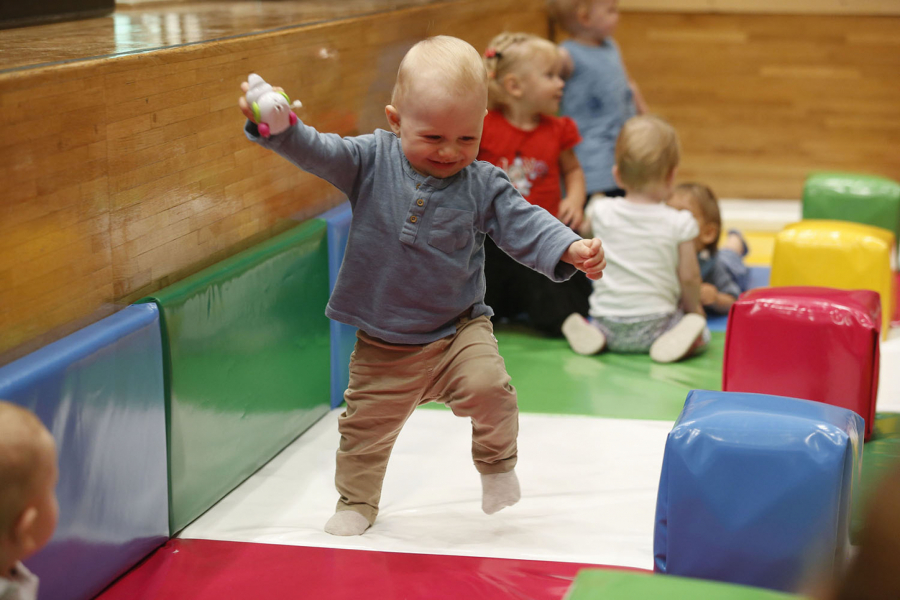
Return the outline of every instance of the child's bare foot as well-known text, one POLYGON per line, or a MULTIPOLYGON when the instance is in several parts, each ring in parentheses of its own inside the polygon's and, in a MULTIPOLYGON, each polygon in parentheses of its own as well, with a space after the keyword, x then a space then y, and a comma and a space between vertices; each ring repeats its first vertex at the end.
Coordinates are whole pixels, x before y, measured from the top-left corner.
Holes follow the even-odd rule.
POLYGON ((482 509, 487 514, 493 514, 506 507, 511 506, 518 502, 521 497, 519 481, 514 471, 504 473, 488 474, 481 474, 483 493, 482 509))
POLYGON ((367 519, 359 513, 352 510, 342 510, 336 512, 328 521, 324 528, 325 532, 337 536, 347 536, 360 535, 365 532, 370 525, 367 519))

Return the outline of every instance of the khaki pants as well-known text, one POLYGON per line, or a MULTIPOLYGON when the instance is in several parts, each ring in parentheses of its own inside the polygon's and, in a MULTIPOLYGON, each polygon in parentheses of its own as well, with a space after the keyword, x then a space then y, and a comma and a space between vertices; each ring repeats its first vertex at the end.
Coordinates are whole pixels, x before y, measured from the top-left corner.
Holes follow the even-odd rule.
MULTIPOLYGON (((341 439, 337 457, 335 483, 341 496, 336 510, 356 510, 373 524, 377 515, 384 475, 393 445, 403 425, 418 405, 431 401, 444 402, 456 416, 472 418, 472 454, 477 470, 484 474, 508 472, 514 468, 517 458, 518 409, 516 395, 498 348, 490 320, 482 316, 474 319, 460 317, 456 334, 425 345, 396 345, 370 336, 361 331, 350 359, 350 382, 344 397, 348 407, 338 420, 341 439)), ((423 456, 422 469, 427 468, 427 458, 423 456)))

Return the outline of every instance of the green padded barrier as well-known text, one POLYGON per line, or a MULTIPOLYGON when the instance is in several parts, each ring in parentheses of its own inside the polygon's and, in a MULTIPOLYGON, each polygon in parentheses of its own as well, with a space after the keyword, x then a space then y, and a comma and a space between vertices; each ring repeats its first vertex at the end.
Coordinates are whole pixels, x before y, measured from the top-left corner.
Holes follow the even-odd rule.
POLYGON ((758 588, 667 575, 599 569, 580 570, 565 600, 713 600, 782 600, 799 599, 799 596, 758 588))
POLYGON ((164 347, 169 471, 170 529, 173 535, 218 501, 329 410, 329 320, 323 315, 328 296, 328 268, 326 224, 317 220, 303 224, 142 300, 156 302, 160 309, 164 347))
POLYGON ((680 413, 689 390, 694 389, 720 390, 725 336, 724 332, 713 332, 709 348, 702 354, 674 364, 656 364, 646 355, 628 355, 605 352, 595 356, 580 356, 571 351, 563 338, 545 338, 529 332, 513 328, 498 327, 495 333, 508 371, 517 390, 520 411, 528 412, 674 421, 680 413))
POLYGON ((804 186, 802 215, 804 219, 823 219, 848 221, 885 228, 893 232, 896 239, 900 239, 900 183, 878 176, 838 173, 816 173, 809 176, 804 186))

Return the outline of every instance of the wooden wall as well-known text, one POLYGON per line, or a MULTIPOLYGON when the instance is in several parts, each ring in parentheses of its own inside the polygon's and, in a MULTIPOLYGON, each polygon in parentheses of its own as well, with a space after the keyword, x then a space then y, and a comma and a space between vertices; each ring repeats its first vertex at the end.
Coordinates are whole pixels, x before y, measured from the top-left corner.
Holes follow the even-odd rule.
POLYGON ((900 15, 900 3, 896 0, 619 0, 620 10, 631 11, 683 12, 708 13, 792 14, 803 14, 878 15, 900 15))
POLYGON ((652 111, 668 119, 679 131, 683 146, 683 161, 679 179, 697 179, 710 184, 720 197, 759 199, 800 197, 804 178, 812 170, 837 170, 877 174, 900 180, 900 32, 900 17, 873 17, 623 12, 616 35, 631 75, 638 83, 652 111))
POLYGON ((546 34, 547 24, 542 0, 457 0, 354 19, 136 55, 0 74, 0 250, 0 365, 116 310, 120 306, 210 265, 288 227, 290 215, 315 215, 342 200, 331 186, 248 142, 242 132, 243 118, 236 106, 240 82, 254 70, 305 102, 304 120, 323 130, 347 134, 367 133, 384 124, 383 106, 388 102, 399 60, 416 40, 439 33, 456 35, 481 48, 503 27, 546 34))
MULTIPOLYGON (((242 117, 235 107, 239 83, 254 69, 305 103, 304 119, 323 130, 355 135, 383 126, 383 112, 400 58, 414 41, 437 32, 458 35, 480 48, 503 28, 545 33, 548 28, 542 0, 500 0, 487 4, 469 0, 447 0, 385 13, 121 57, 0 72, 0 266, 0 365, 101 317, 127 303, 258 242, 289 226, 288 216, 316 214, 341 200, 330 186, 247 142, 241 133, 242 117)), ((680 178, 706 181, 724 198, 798 198, 804 178, 811 170, 832 169, 876 173, 900 180, 900 97, 900 18, 625 12, 616 35, 632 75, 640 84, 652 110, 669 119, 681 133, 685 153, 680 178)), ((209 3, 202 14, 215 15, 209 3)))

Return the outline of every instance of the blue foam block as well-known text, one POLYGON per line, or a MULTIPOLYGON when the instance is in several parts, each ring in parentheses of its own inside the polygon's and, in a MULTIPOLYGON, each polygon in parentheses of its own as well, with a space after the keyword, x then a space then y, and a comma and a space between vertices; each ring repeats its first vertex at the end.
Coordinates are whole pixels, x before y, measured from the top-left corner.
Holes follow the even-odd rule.
POLYGON ((158 310, 154 304, 134 305, 16 361, 0 368, 0 397, 26 407, 35 412, 55 437, 59 458, 59 480, 57 491, 60 507, 59 524, 49 545, 25 562, 40 578, 40 600, 77 600, 90 598, 168 539, 168 498, 162 354, 158 310))
MULTIPOLYGON (((339 406, 343 401, 343 395, 349 380, 349 359, 355 345, 357 328, 332 320, 330 324, 331 348, 331 408, 339 406)), ((346 202, 324 213, 319 217, 327 222, 329 281, 329 291, 333 291, 346 249, 352 215, 349 202, 346 202)))
POLYGON ((850 501, 860 474, 864 420, 850 410, 815 402, 768 395, 693 390, 689 393, 684 408, 667 440, 658 495, 654 544, 656 572, 793 591, 812 566, 824 568, 827 573, 840 568, 849 548, 850 501))

